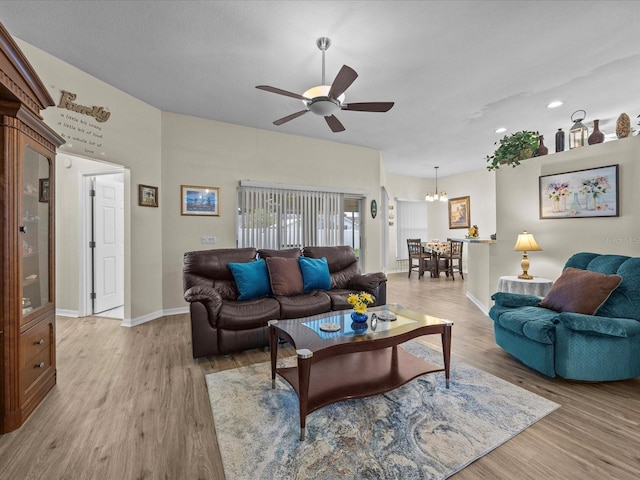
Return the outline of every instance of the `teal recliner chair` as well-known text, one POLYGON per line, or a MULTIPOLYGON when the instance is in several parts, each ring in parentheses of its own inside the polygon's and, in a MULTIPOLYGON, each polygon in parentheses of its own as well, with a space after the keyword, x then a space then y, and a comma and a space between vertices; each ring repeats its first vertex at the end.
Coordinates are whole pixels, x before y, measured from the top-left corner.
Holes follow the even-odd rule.
POLYGON ((498 345, 526 365, 550 377, 559 376, 568 379, 584 381, 614 381, 640 376, 640 259, 619 255, 605 255, 583 252, 574 255, 566 262, 563 273, 543 302, 540 297, 502 292, 495 293, 492 297, 495 303, 488 313, 494 323, 495 340, 498 345), (603 283, 612 282, 613 291, 607 292, 601 305, 596 305, 594 314, 576 313, 575 305, 582 300, 588 301, 594 298, 591 288, 603 290, 603 283), (572 285, 568 273, 586 276, 591 284, 572 285), (553 294, 559 301, 549 307, 548 300, 553 294), (556 288, 564 276, 564 289, 556 288), (585 270, 596 274, 572 271, 572 269, 585 270), (610 275, 618 275, 621 279, 610 275))

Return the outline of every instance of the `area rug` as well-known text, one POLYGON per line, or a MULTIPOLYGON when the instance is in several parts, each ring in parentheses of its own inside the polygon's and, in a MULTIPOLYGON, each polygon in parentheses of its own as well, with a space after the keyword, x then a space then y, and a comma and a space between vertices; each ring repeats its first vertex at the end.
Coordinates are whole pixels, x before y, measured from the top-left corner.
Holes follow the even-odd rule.
MULTIPOLYGON (((268 362, 207 375, 206 380, 226 478, 230 480, 259 479, 297 480, 310 479, 385 479, 445 479, 502 444, 560 406, 559 405, 480 370, 452 360, 450 389, 445 388, 444 372, 422 376, 387 394, 337 403, 318 410, 307 416, 306 441, 299 441, 299 412, 297 394, 288 384, 278 376, 275 390, 271 389, 270 366, 268 362)), ((408 342, 401 347, 433 363, 442 364, 442 354, 415 342, 408 342)), ((286 358, 278 362, 291 365, 295 358, 286 358)))

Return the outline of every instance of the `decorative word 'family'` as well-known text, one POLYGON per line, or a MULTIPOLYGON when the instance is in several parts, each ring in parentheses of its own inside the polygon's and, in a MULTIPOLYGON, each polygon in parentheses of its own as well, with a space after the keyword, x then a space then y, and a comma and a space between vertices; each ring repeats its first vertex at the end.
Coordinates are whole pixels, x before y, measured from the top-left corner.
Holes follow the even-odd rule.
POLYGON ((99 122, 105 122, 109 119, 111 112, 107 111, 102 107, 94 106, 90 107, 77 104, 73 102, 78 95, 62 90, 62 95, 59 104, 56 106, 60 108, 65 108, 72 111, 94 117, 99 122))

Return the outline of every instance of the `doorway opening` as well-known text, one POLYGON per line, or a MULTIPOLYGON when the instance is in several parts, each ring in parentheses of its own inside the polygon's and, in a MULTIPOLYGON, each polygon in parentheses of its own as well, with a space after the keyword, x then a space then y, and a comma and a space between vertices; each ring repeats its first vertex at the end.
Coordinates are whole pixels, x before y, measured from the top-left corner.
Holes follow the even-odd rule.
POLYGON ((80 317, 95 315, 123 320, 123 326, 129 314, 127 285, 124 268, 128 241, 127 224, 130 212, 128 207, 129 173, 123 166, 94 160, 58 151, 56 166, 56 314, 65 316, 80 317))

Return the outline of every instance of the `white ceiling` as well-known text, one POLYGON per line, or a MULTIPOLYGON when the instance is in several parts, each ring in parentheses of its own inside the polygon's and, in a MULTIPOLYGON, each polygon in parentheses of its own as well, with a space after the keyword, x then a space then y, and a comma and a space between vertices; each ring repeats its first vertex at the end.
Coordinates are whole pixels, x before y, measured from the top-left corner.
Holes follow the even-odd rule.
POLYGON ((620 113, 628 112, 636 129, 640 110, 640 4, 636 1, 176 1, 19 1, 0 1, 0 21, 15 36, 164 111, 178 113, 276 131, 380 149, 388 172, 434 178, 434 166, 440 166, 438 177, 484 168, 484 156, 493 152, 497 127, 505 126, 509 133, 524 129, 541 131, 553 153, 555 130, 571 128, 571 114, 580 108, 587 111, 585 123, 591 130, 593 119, 599 118, 601 129, 615 138, 615 121, 620 113), (303 108, 299 100, 255 89, 256 85, 266 84, 301 94, 308 88, 321 83, 321 53, 314 42, 325 35, 333 42, 326 54, 326 81, 330 84, 343 63, 358 71, 359 77, 346 92, 346 102, 395 101, 389 113, 337 112, 347 131, 333 134, 322 118, 310 113, 276 128, 271 122, 303 108), (545 107, 550 101, 560 99, 565 105, 553 110, 545 107))

